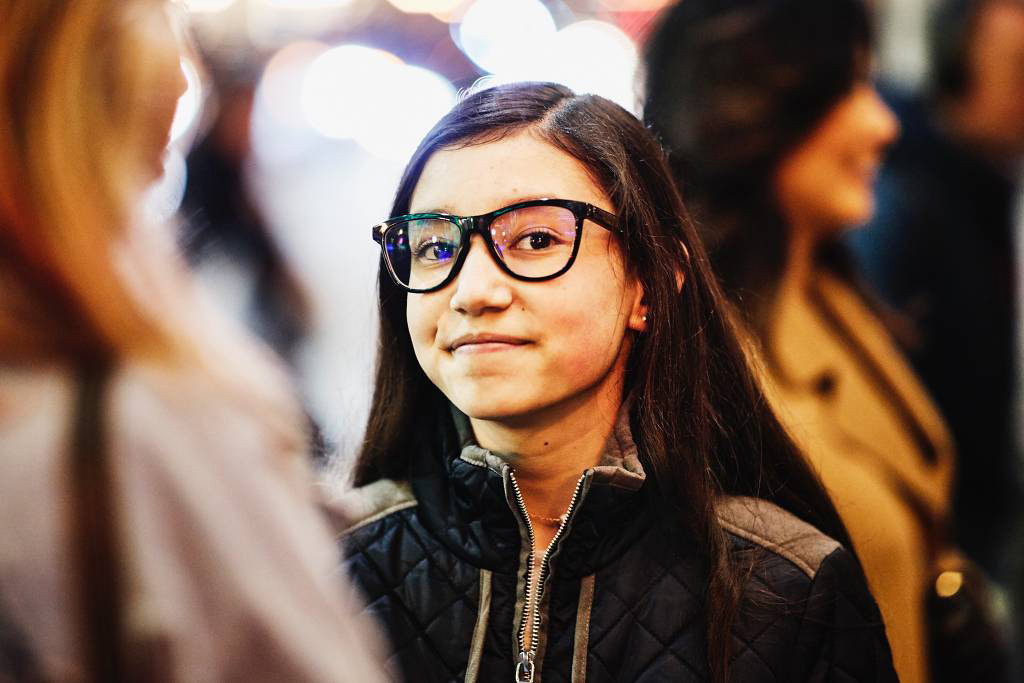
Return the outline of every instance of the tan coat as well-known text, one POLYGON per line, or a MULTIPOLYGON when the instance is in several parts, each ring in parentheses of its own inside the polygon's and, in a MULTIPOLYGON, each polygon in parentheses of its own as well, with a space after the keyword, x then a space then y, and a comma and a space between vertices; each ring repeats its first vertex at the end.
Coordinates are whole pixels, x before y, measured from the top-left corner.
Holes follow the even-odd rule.
POLYGON ((928 525, 940 529, 949 514, 954 455, 950 436, 939 414, 880 321, 850 287, 830 274, 816 273, 809 288, 784 287, 779 296, 765 345, 770 396, 780 415, 822 479, 850 533, 886 623, 897 672, 904 683, 923 683, 928 680, 924 609, 924 597, 935 575, 928 525))

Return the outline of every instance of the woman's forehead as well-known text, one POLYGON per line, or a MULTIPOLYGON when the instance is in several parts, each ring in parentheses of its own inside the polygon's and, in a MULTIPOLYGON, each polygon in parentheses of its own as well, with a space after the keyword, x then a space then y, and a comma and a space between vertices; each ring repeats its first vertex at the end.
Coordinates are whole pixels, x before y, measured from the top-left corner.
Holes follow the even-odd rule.
POLYGON ((614 211, 603 191, 593 182, 584 166, 574 158, 529 131, 524 131, 498 140, 454 149, 442 149, 432 155, 425 166, 410 200, 410 212, 440 211, 462 215, 483 214, 519 201, 541 198, 561 198, 590 202, 609 211, 614 211))

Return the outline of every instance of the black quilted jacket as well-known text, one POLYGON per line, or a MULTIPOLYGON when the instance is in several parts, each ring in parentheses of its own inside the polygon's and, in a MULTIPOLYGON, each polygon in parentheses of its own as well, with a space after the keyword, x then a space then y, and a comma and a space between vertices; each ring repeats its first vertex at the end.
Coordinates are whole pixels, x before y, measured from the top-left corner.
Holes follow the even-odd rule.
MULTIPOLYGON (((708 681, 703 602, 708 570, 696 543, 659 523, 643 486, 644 476, 627 426, 619 425, 609 442, 601 465, 584 473, 570 513, 541 572, 538 610, 526 610, 531 531, 521 509, 513 470, 498 457, 470 443, 445 458, 424 457, 409 482, 381 480, 346 495, 340 502, 351 523, 342 540, 348 569, 363 592, 369 609, 382 623, 392 643, 391 667, 405 681, 528 681, 550 683, 574 681, 708 681), (537 621, 533 643, 523 638, 526 611, 537 621)), ((722 501, 717 514, 736 548, 752 549, 758 559, 747 589, 749 599, 733 626, 732 681, 896 681, 890 653, 876 606, 851 555, 830 538, 762 499, 731 498, 722 501)))

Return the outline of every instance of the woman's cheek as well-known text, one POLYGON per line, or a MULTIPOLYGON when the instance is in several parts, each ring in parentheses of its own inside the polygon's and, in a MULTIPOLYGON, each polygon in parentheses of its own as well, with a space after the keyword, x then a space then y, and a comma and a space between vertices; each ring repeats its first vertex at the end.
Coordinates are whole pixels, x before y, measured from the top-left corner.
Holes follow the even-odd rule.
POLYGON ((613 326, 602 324, 601 316, 588 316, 580 318, 561 320, 559 329, 572 330, 564 351, 565 358, 564 365, 568 381, 585 378, 589 380, 607 371, 615 358, 620 338, 613 326))
POLYGON ((407 326, 414 350, 422 366, 434 347, 439 323, 438 314, 434 311, 437 307, 429 298, 422 295, 409 294, 406 315, 407 326))

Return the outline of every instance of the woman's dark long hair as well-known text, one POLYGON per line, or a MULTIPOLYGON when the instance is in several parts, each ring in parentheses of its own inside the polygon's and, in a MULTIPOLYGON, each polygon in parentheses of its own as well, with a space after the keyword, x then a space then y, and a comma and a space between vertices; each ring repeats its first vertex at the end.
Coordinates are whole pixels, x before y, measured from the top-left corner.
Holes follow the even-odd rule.
MULTIPOLYGON (((667 149, 673 174, 695 218, 725 291, 757 331, 761 333, 785 266, 789 236, 775 196, 774 177, 780 161, 802 141, 866 71, 872 38, 871 22, 863 0, 684 0, 665 11, 647 43, 645 121, 667 149)), ((844 276, 849 275, 835 243, 823 245, 824 261, 844 276)))
MULTIPOLYGON (((464 100, 432 129, 410 160, 396 195, 391 215, 404 214, 425 164, 436 151, 480 144, 527 130, 579 161, 612 202, 623 229, 621 239, 628 270, 643 283, 648 311, 647 329, 636 337, 627 365, 625 390, 633 395, 631 420, 634 437, 654 496, 670 519, 680 520, 705 544, 711 573, 707 605, 709 665, 715 680, 726 681, 730 646, 730 627, 739 602, 743 576, 713 512, 715 499, 722 494, 755 496, 770 500, 849 546, 849 538, 827 495, 767 405, 748 364, 743 344, 695 231, 686 214, 660 146, 637 119, 617 105, 598 96, 578 95, 555 84, 516 84, 478 92, 464 100)), ((428 379, 415 358, 406 320, 406 296, 381 269, 379 279, 381 329, 375 391, 365 442, 355 468, 355 483, 361 486, 380 478, 405 479, 424 440, 452 421, 446 397, 428 379)))

